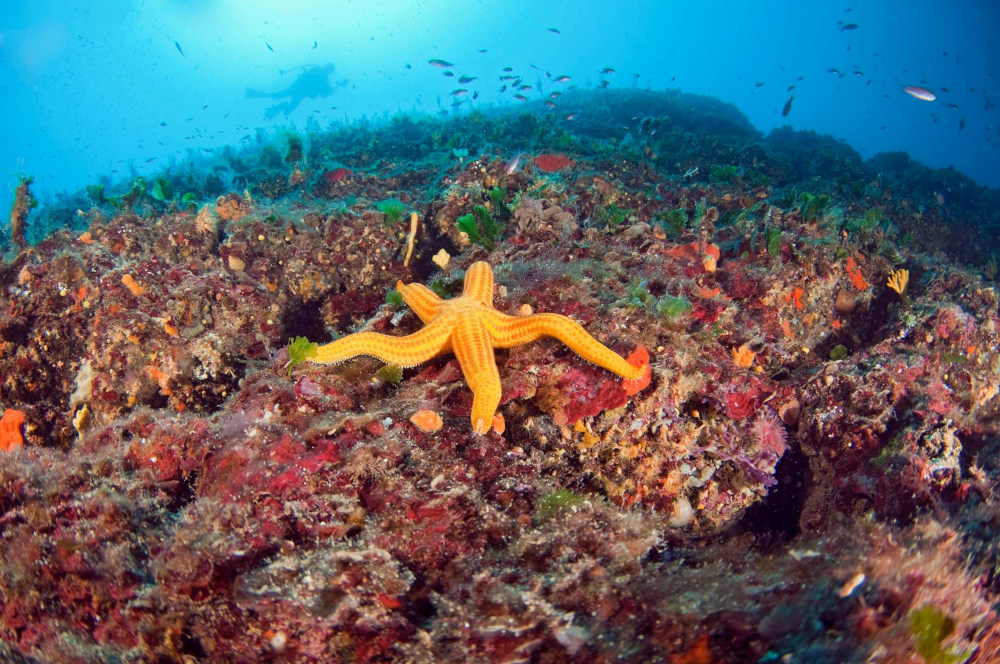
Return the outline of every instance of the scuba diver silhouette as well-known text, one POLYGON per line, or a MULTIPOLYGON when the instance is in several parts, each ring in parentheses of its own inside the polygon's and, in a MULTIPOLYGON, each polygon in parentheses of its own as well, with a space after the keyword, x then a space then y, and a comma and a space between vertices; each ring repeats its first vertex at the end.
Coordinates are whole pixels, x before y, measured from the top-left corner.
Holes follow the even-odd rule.
POLYGON ((302 69, 302 73, 286 88, 272 92, 265 92, 248 88, 246 92, 246 98, 261 98, 280 99, 288 97, 287 101, 268 108, 265 113, 266 118, 271 119, 281 112, 289 116, 305 98, 316 98, 330 96, 337 88, 348 84, 346 79, 331 84, 329 77, 335 69, 334 65, 329 63, 321 67, 317 65, 307 65, 288 70, 278 70, 281 75, 302 69))

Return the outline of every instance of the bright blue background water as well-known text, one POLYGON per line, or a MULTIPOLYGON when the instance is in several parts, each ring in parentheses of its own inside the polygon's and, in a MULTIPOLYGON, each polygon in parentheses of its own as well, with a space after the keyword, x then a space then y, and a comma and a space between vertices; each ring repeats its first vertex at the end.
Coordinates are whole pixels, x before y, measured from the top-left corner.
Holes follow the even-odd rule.
POLYGON ((40 198, 95 182, 102 176, 127 177, 131 167, 147 177, 191 152, 248 141, 258 127, 305 126, 310 117, 325 127, 330 122, 411 110, 433 113, 450 108, 450 91, 460 86, 481 94, 464 106, 519 102, 498 93, 501 68, 509 65, 536 89, 524 93, 533 99, 558 88, 544 73, 572 75, 569 85, 596 86, 604 66, 617 70, 608 77, 613 86, 668 87, 712 95, 735 104, 764 132, 784 124, 842 137, 867 157, 886 150, 903 150, 932 167, 953 166, 984 184, 1000 187, 1000 90, 997 84, 998 3, 988 0, 823 3, 783 2, 668 1, 658 2, 542 2, 530 0, 348 2, 308 0, 108 0, 99 2, 6 0, 0 10, 0 208, 5 219, 19 175, 34 174, 40 198), (263 118, 271 99, 245 99, 246 87, 275 91, 290 84, 295 75, 280 71, 329 62, 337 66, 332 79, 349 81, 330 98, 304 101, 289 117, 263 118), (480 77, 465 87, 427 63, 433 57, 457 62, 456 72, 480 77), (919 101, 902 92, 905 85, 924 85, 939 94, 936 102, 919 101), (791 94, 795 96, 789 116, 780 111, 791 94), (857 30, 842 30, 839 22, 858 24, 857 30))

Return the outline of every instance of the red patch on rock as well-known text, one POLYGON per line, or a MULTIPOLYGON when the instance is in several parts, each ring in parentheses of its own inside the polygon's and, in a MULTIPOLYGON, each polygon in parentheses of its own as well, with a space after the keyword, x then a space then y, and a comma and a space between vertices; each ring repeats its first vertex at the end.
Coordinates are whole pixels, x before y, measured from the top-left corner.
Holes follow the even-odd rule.
POLYGON ((555 172, 575 163, 563 154, 544 153, 535 158, 535 162, 538 168, 544 172, 555 172))
POLYGON ((332 184, 336 182, 342 181, 354 173, 349 169, 341 167, 324 173, 323 177, 327 184, 332 184))
POLYGON ((628 363, 633 366, 645 368, 643 374, 637 379, 623 381, 622 386, 628 396, 634 395, 649 385, 651 380, 651 369, 649 365, 650 360, 648 351, 640 344, 627 359, 628 363))

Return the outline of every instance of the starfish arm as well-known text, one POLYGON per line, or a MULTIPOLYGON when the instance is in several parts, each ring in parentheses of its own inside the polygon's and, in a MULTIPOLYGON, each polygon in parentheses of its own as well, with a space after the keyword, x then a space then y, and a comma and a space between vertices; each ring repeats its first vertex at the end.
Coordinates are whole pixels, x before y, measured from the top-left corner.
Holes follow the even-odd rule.
POLYGON ((374 357, 387 363, 396 364, 405 367, 412 367, 450 350, 450 326, 447 319, 440 319, 407 336, 397 337, 370 332, 361 332, 349 335, 317 348, 316 355, 310 358, 313 362, 325 364, 335 364, 362 355, 374 357))
POLYGON ((405 285, 398 280, 396 288, 402 296, 404 301, 417 315, 424 323, 428 323, 440 314, 442 299, 427 287, 416 283, 405 285))
POLYGON ((491 426, 502 395, 500 378, 490 337, 485 327, 481 322, 471 318, 464 318, 454 329, 452 340, 453 351, 462 369, 466 382, 473 393, 473 403, 471 413, 473 428, 476 433, 486 433, 491 426))
POLYGON ((580 324, 568 317, 559 314, 544 313, 520 317, 502 315, 489 318, 489 325, 494 347, 508 348, 529 343, 541 337, 549 336, 558 339, 583 359, 606 369, 627 380, 635 380, 641 378, 648 369, 644 366, 635 366, 591 336, 580 324))
POLYGON ((484 261, 478 261, 470 266, 466 273, 463 290, 463 296, 470 296, 481 303, 489 307, 493 307, 494 277, 492 267, 484 261))

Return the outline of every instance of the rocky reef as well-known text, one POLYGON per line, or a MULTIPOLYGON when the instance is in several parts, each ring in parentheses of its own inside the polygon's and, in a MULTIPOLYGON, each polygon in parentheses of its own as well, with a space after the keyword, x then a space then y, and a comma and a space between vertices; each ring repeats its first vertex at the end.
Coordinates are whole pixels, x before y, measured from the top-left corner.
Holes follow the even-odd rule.
POLYGON ((542 109, 430 118, 408 116, 287 136, 150 179, 96 185, 44 208, 16 210, 35 241, 6 246, 0 307, 0 437, 0 658, 24 662, 919 662, 998 661, 1000 380, 997 262, 1000 196, 951 171, 933 171, 897 154, 866 160, 833 139, 784 129, 762 136, 734 109, 711 99, 671 92, 604 90, 564 95, 572 118, 542 109), (471 395, 451 354, 403 371, 366 358, 327 367, 300 360, 296 338, 319 342, 362 329, 403 336, 422 325, 394 291, 397 281, 423 283, 444 298, 459 294, 465 269, 479 259, 495 267, 495 308, 512 315, 547 311, 568 315, 622 356, 641 344, 651 355, 652 384, 629 397, 618 378, 549 339, 497 352, 506 430, 475 436, 469 425, 471 395))

